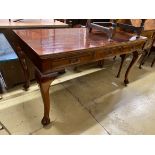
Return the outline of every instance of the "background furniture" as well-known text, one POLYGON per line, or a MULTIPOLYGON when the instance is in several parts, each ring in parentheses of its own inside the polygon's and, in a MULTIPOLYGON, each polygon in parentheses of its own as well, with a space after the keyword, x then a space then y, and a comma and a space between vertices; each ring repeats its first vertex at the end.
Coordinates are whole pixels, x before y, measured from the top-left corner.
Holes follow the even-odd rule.
MULTIPOLYGON (((151 53, 153 51, 155 51, 155 40, 151 49, 151 53)), ((152 62, 151 66, 152 68, 155 62, 155 56, 152 62)))
MULTIPOLYGON (((1 33, 0 36, 0 70, 6 85, 6 88, 7 90, 13 87, 18 84, 24 83, 25 81, 25 80, 19 60, 15 52, 5 37, 4 34, 1 33)), ((34 69, 32 64, 28 58, 26 56, 26 60, 28 63, 30 75, 30 80, 33 80, 34 78, 34 69)))
POLYGON ((18 84, 25 82, 25 80, 27 81, 25 84, 25 88, 26 90, 29 86, 29 80, 33 80, 34 78, 34 68, 30 60, 23 54, 21 49, 17 49, 16 45, 13 45, 13 43, 11 47, 9 41, 12 42, 11 38, 12 29, 21 29, 48 28, 48 29, 53 28, 63 28, 68 27, 68 25, 64 23, 51 19, 42 20, 40 19, 24 19, 14 22, 13 21, 15 20, 0 20, 0 69, 1 71, 7 86, 7 89, 9 89, 18 84), (18 58, 20 57, 25 57, 24 61, 22 61, 19 59, 18 58), (8 41, 6 37, 7 36, 9 36, 10 39, 8 41), (27 62, 28 68, 25 67, 26 62, 27 62), (29 71, 28 69, 29 67, 29 71))
MULTIPOLYGON (((144 48, 143 55, 144 55, 140 63, 139 69, 140 67, 141 69, 141 65, 143 65, 146 58, 146 55, 147 57, 150 53, 150 50, 152 47, 155 35, 154 37, 155 28, 154 30, 155 26, 155 20, 150 20, 149 21, 151 21, 151 22, 150 26, 149 23, 147 19, 146 21, 145 19, 144 26, 144 27, 141 33, 142 36, 146 36, 147 38, 148 39, 144 48), (149 30, 150 29, 152 30, 149 30)), ((130 23, 136 27, 139 27, 141 25, 142 21, 140 20, 134 20, 124 19, 126 20, 122 20, 118 21, 121 22, 130 23)), ((123 64, 127 55, 126 54, 124 55, 119 56, 121 57, 121 62, 118 73, 116 77, 119 77, 122 69, 123 64)), ((130 33, 134 33, 134 31, 129 31, 130 33)))
MULTIPOLYGON (((152 31, 154 31, 155 33, 155 19, 146 19, 144 26, 144 30, 142 35, 146 36, 145 35, 148 37, 148 41, 145 49, 146 54, 145 52, 144 55, 140 63, 139 69, 140 67, 141 69, 141 64, 142 66, 145 62, 148 56, 154 51, 155 51, 153 47, 155 45, 153 45, 155 41, 155 37, 152 31), (153 34, 150 34, 151 33, 153 34)), ((133 25, 138 26, 140 24, 141 20, 137 19, 132 19, 130 20, 133 25)), ((151 64, 151 66, 152 68, 155 61, 155 58, 154 58, 151 64)))
MULTIPOLYGON (((5 91, 6 87, 6 85, 3 77, 1 71, 0 73, 0 93, 3 93, 5 91)), ((2 99, 1 95, 0 98, 1 99, 2 99)))
MULTIPOLYGON (((147 41, 144 47, 144 54, 139 66, 140 70, 141 68, 141 67, 144 63, 147 57, 147 56, 151 54, 151 49, 153 45, 155 38, 155 30, 146 30, 142 32, 142 36, 143 36, 147 37, 147 41)), ((151 66, 153 66, 153 63, 155 62, 152 62, 151 66)))

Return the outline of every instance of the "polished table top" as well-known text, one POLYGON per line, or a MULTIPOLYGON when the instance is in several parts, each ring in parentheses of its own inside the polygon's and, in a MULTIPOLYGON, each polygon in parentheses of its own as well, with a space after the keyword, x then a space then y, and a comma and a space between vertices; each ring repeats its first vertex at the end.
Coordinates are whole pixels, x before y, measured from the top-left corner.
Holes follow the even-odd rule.
POLYGON ((0 19, 0 28, 31 28, 36 27, 40 28, 38 27, 43 27, 43 26, 47 28, 58 27, 68 27, 68 25, 62 22, 52 19, 24 19, 20 21, 16 22, 12 22, 14 21, 12 19, 10 23, 9 20, 10 19, 0 19))
MULTIPOLYGON (((58 54, 63 53, 74 51, 82 50, 92 48, 114 46, 112 45, 117 45, 117 43, 121 43, 126 42, 133 40, 135 40, 135 36, 132 35, 128 33, 122 32, 121 31, 117 32, 112 41, 108 41, 107 37, 104 33, 98 32, 89 33, 87 29, 85 28, 71 28, 67 29, 44 29, 24 30, 14 30, 15 33, 38 55, 41 57, 44 57, 49 55, 53 55, 53 56, 58 54)), ((146 37, 142 37, 140 38, 144 38, 146 37)))

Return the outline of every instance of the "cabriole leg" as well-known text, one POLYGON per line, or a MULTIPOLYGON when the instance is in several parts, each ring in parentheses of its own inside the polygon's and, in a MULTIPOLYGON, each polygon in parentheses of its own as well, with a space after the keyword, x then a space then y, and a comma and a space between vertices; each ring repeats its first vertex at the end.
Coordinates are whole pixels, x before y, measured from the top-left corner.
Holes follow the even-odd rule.
POLYGON ((118 73, 116 77, 119 78, 120 76, 120 75, 124 61, 125 61, 126 54, 122 54, 124 55, 120 55, 121 59, 121 62, 118 73))
POLYGON ((124 82, 125 86, 129 83, 128 76, 131 70, 131 69, 138 60, 139 59, 141 55, 140 56, 136 50, 134 53, 133 51, 133 57, 131 63, 129 65, 125 74, 125 78, 124 82))
POLYGON ((41 75, 40 74, 37 70, 35 74, 36 78, 36 79, 40 87, 40 89, 44 105, 44 114, 43 118, 41 122, 43 125, 48 125, 50 122, 49 111, 50 113, 50 101, 49 90, 51 82, 56 78, 54 77, 44 77, 41 75))

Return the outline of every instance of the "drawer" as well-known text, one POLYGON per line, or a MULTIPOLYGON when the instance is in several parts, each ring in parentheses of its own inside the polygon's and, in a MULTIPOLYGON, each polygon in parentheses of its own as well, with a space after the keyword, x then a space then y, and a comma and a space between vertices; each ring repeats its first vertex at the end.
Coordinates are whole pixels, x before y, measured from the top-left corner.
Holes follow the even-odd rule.
POLYGON ((136 49, 132 46, 126 45, 122 47, 122 53, 130 53, 134 51, 136 49))
POLYGON ((122 52, 125 53, 130 53, 136 51, 142 50, 142 45, 141 44, 137 44, 135 47, 135 45, 131 46, 132 45, 127 45, 122 47, 122 52))
POLYGON ((93 61, 94 57, 94 54, 93 53, 89 53, 91 54, 87 54, 78 56, 69 57, 58 59, 55 60, 51 62, 51 67, 52 69, 56 69, 69 66, 78 64, 87 63, 93 61))
POLYGON ((106 57, 110 57, 118 54, 122 52, 122 48, 120 47, 113 47, 109 48, 101 50, 96 51, 96 59, 98 60, 106 57))

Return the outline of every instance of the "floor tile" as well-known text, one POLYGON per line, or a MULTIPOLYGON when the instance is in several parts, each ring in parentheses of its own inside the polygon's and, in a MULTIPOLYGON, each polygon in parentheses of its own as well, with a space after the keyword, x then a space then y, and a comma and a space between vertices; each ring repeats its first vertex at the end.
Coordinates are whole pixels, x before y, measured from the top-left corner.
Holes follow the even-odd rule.
POLYGON ((53 99, 52 107, 53 107, 52 113, 53 119, 54 120, 51 124, 46 127, 36 131, 31 134, 56 134, 65 135, 84 134, 107 134, 107 133, 101 125, 96 122, 96 121, 89 113, 85 108, 81 106, 79 102, 67 91, 65 90, 60 90, 62 91, 58 91, 52 94, 51 98, 53 99))
MULTIPOLYGON (((91 77, 89 82, 87 79, 81 79, 84 77, 79 77, 81 78, 76 79, 66 82, 63 83, 64 87, 70 92, 71 92, 74 97, 76 97, 79 102, 82 103, 83 106, 88 108, 92 101, 93 100, 112 91, 113 91, 118 88, 112 84, 112 82, 111 80, 108 84, 106 81, 101 81, 94 77, 94 82, 91 82, 91 77)), ((100 74, 100 72, 96 72, 95 74, 93 73, 91 74, 95 75, 98 75, 98 73, 100 74)), ((91 75, 87 75, 89 79, 89 77, 91 75)))
POLYGON ((86 134, 99 134, 97 133, 107 134, 105 130, 100 126, 102 125, 97 124, 94 118, 90 115, 88 111, 84 109, 70 93, 64 89, 64 87, 60 85, 55 85, 57 86, 53 86, 50 90, 51 104, 51 114, 50 112, 51 122, 52 122, 47 128, 43 128, 40 122, 41 119, 43 115, 43 106, 41 97, 39 91, 34 91, 33 93, 29 94, 25 94, 25 96, 16 97, 16 98, 8 100, 5 100, 3 104, 7 103, 7 104, 11 105, 7 102, 13 102, 15 106, 10 106, 8 107, 6 106, 1 109, 0 114, 0 119, 1 121, 7 128, 11 133, 12 134, 68 134, 82 134, 83 132, 86 134))
POLYGON ((95 100, 94 102, 95 102, 94 106, 91 111, 92 115, 111 133, 109 134, 155 134, 155 124, 153 123, 155 120, 155 115, 154 111, 155 107, 154 102, 155 98, 154 91, 155 93, 155 88, 154 83, 155 73, 152 73, 152 74, 135 82, 131 84, 127 87, 121 90, 119 90, 113 93, 106 96, 102 96, 102 97, 95 100))
MULTIPOLYGON (((35 91, 30 94, 29 93, 12 99, 6 100, 4 100, 0 107, 0 120, 12 134, 28 134, 32 132, 41 128, 42 128, 41 121, 43 114, 43 105, 42 100, 39 89, 38 91, 35 91), (12 106, 10 103, 10 102, 13 104, 12 106), (8 104, 9 106, 6 105, 8 104)), ((62 87, 58 85, 53 87, 52 92, 53 93, 56 91, 58 91, 63 88, 62 87)))
MULTIPOLYGON (((68 77, 62 75, 50 89, 51 109, 50 117, 52 122, 47 126, 43 128, 40 122, 43 115, 43 105, 40 93, 37 86, 29 92, 20 91, 20 95, 14 94, 12 98, 8 96, 4 99, 0 100, 0 120, 11 133, 12 134, 38 134, 45 135, 43 134, 53 135, 57 134, 62 135, 69 135, 74 134, 78 135, 83 134, 108 134, 106 133, 115 134, 155 134, 155 126, 153 122, 155 121, 155 115, 154 111, 155 107, 154 100, 155 102, 155 87, 154 83, 155 75, 155 67, 151 68, 150 65, 152 59, 151 55, 141 70, 135 65, 129 76, 130 83, 126 88, 123 83, 124 74, 130 62, 132 57, 129 56, 125 61, 120 78, 115 77, 119 68, 120 63, 120 59, 118 56, 114 62, 113 59, 105 60, 104 68, 101 70, 95 70, 96 64, 92 64, 92 69, 88 71, 90 74, 76 78, 77 76, 84 75, 82 71, 89 68, 89 66, 79 66, 79 72, 74 74, 74 71, 70 71, 66 74, 68 77), (62 84, 56 84, 60 82, 62 84), (95 71, 95 73, 91 73, 95 71)), ((7 134, 5 130, 0 130, 0 134, 7 134)), ((87 73, 87 69, 84 74, 87 73)))

